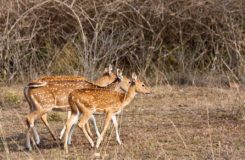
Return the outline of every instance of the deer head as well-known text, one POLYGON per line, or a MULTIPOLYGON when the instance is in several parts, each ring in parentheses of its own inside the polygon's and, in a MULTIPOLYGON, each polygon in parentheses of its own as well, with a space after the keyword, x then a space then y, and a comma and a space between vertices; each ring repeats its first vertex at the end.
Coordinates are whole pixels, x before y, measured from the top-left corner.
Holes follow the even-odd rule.
POLYGON ((151 93, 150 88, 145 85, 144 82, 143 82, 138 79, 136 74, 134 72, 132 75, 132 85, 135 85, 135 91, 138 93, 142 93, 147 94, 151 93))
POLYGON ((112 83, 117 77, 112 71, 112 68, 113 70, 111 63, 107 69, 106 67, 103 75, 103 76, 95 81, 95 84, 102 87, 106 86, 112 83))

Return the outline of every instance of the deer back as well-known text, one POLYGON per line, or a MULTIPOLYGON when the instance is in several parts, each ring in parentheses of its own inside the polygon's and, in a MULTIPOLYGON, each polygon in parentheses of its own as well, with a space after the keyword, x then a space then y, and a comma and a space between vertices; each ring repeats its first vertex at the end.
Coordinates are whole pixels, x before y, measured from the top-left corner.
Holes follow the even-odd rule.
POLYGON ((74 90, 69 96, 69 101, 74 101, 79 103, 79 104, 81 103, 87 107, 85 108, 91 108, 89 109, 96 108, 97 111, 105 111, 109 108, 113 108, 117 109, 122 103, 124 99, 125 95, 125 93, 120 93, 112 90, 106 89, 100 90, 102 89, 77 89, 79 90, 74 90))
POLYGON ((34 81, 43 81, 47 82, 58 81, 65 81, 69 80, 70 81, 75 80, 73 81, 87 80, 87 78, 80 76, 73 76, 64 75, 60 76, 48 76, 42 77, 34 81))

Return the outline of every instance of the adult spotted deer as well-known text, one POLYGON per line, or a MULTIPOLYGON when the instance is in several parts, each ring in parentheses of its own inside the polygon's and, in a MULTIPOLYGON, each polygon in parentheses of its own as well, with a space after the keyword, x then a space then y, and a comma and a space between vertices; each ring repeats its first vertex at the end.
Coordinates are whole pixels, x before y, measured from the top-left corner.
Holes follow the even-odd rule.
POLYGON ((92 147, 95 145, 93 141, 85 129, 85 125, 90 118, 94 114, 98 113, 102 113, 106 114, 105 124, 103 130, 101 134, 97 140, 96 147, 98 148, 104 136, 109 125, 111 120, 113 123, 116 130, 116 138, 119 144, 122 144, 118 132, 118 124, 116 119, 116 115, 120 113, 122 109, 130 103, 134 98, 137 93, 143 93, 147 94, 150 93, 150 89, 144 83, 137 79, 137 77, 133 72, 132 77, 132 82, 127 92, 125 93, 119 93, 111 90, 101 89, 77 89, 71 92, 69 96, 69 102, 71 109, 72 114, 66 123, 66 128, 64 140, 64 148, 68 153, 68 147, 67 145, 69 133, 71 128, 78 120, 79 115, 82 114, 82 116, 78 125, 82 130, 84 132, 85 136, 89 141, 92 147))
MULTIPOLYGON (((72 76, 63 75, 59 76, 45 76, 35 80, 31 82, 29 82, 34 84, 37 83, 41 83, 42 85, 42 82, 50 83, 54 82, 54 83, 58 81, 75 81, 86 80, 87 82, 87 78, 82 76, 72 76)), ((108 85, 113 82, 113 81, 116 77, 114 73, 113 75, 112 69, 113 70, 111 63, 108 68, 105 68, 103 76, 97 79, 94 83, 95 84, 99 86, 104 87, 108 85)))
MULTIPOLYGON (((25 89, 24 93, 27 100, 30 106, 30 112, 27 116, 26 122, 28 127, 27 134, 26 139, 27 137, 27 146, 30 151, 32 148, 30 144, 30 132, 32 128, 36 140, 38 145, 40 141, 39 137, 35 128, 34 123, 36 119, 41 118, 44 123, 49 130, 53 138, 56 139, 56 137, 54 133, 50 127, 47 120, 47 113, 54 109, 61 110, 67 110, 69 107, 68 101, 68 97, 69 93, 75 89, 82 88, 104 88, 87 81, 81 80, 66 80, 68 81, 62 80, 53 81, 45 82, 42 81, 38 82, 31 82, 25 89)), ((107 85, 109 80, 114 82, 119 78, 112 73, 104 74, 101 79, 107 80, 107 85), (112 76, 109 79, 108 76, 112 76)), ((127 90, 128 81, 125 77, 120 84, 119 90, 121 88, 127 90)), ((101 83, 103 81, 100 81, 100 85, 101 83)), ((111 86, 113 87, 113 83, 111 86)))

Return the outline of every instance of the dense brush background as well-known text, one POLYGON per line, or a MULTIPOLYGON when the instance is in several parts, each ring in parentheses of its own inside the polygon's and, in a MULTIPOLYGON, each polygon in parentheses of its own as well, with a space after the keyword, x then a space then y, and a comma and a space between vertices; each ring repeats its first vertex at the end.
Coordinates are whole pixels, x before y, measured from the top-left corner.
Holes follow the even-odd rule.
POLYGON ((7 83, 16 82, 24 82, 40 75, 79 74, 94 78, 105 67, 110 63, 124 69, 125 73, 138 72, 148 82, 153 84, 170 83, 176 83, 201 84, 210 77, 220 75, 225 76, 227 80, 242 81, 244 73, 245 39, 245 5, 244 0, 157 0, 150 1, 146 0, 47 0, 0 0, 0 80, 7 83))

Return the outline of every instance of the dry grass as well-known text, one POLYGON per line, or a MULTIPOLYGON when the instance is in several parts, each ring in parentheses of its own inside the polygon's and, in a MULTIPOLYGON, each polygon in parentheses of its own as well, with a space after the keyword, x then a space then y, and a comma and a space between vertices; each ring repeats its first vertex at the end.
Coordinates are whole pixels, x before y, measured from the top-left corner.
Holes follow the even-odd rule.
MULTIPOLYGON (((28 108, 27 103, 22 101, 17 104, 10 104, 6 102, 1 102, 0 119, 0 159, 63 159, 67 158, 72 159, 95 159, 96 153, 100 153, 99 159, 213 159, 242 159, 245 155, 245 140, 244 105, 245 93, 244 89, 239 91, 227 88, 195 87, 164 86, 154 87, 154 95, 148 96, 137 96, 133 103, 125 109, 119 119, 120 123, 120 132, 123 145, 119 146, 115 140, 115 133, 113 129, 109 131, 100 149, 92 149, 80 129, 76 129, 69 155, 65 155, 62 142, 58 141, 54 142, 43 124, 38 122, 37 126, 41 137, 41 143, 35 151, 27 152, 24 147, 25 141, 25 134, 26 128, 23 122, 23 118, 28 112, 28 108)), ((51 123, 52 127, 59 132, 64 122, 64 114, 60 112, 59 119, 54 119, 51 123)), ((1 87, 1 94, 11 91, 20 95, 21 85, 7 87, 1 87)), ((99 126, 102 126, 103 116, 98 118, 99 126)))

